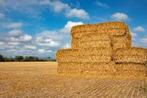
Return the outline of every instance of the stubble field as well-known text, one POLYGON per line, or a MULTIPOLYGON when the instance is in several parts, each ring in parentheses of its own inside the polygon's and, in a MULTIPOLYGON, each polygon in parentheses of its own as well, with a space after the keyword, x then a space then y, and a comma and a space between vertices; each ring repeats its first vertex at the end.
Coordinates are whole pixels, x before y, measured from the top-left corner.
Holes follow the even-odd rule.
POLYGON ((57 63, 55 62, 3 62, 5 63, 0 63, 0 98, 147 98, 147 93, 146 95, 147 90, 146 88, 147 84, 146 79, 137 78, 125 79, 127 78, 101 77, 89 77, 91 76, 86 77, 74 76, 74 77, 59 75, 57 73, 57 63))

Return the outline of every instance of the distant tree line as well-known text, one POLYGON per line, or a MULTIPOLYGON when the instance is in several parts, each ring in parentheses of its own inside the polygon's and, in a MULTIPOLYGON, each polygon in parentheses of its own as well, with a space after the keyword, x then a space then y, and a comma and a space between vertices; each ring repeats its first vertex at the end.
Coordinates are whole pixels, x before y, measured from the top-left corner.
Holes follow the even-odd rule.
POLYGON ((16 62, 14 61, 18 62, 22 62, 35 61, 57 61, 55 59, 51 59, 51 57, 45 58, 41 58, 33 56, 22 56, 8 57, 4 57, 4 56, 0 54, 0 62, 14 62, 12 61, 16 62))

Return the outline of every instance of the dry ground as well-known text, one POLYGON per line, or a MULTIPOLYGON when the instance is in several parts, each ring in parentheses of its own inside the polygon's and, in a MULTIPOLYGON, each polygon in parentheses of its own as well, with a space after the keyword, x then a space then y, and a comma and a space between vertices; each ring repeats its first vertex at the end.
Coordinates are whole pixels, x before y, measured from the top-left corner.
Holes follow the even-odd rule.
POLYGON ((78 77, 80 76, 73 77, 57 75, 56 68, 57 70, 57 63, 53 62, 24 62, 20 63, 18 62, 10 63, 12 62, 8 63, 0 63, 0 98, 52 98, 147 98, 147 94, 146 93, 147 89, 145 87, 145 83, 146 85, 145 79, 132 79, 112 78, 104 77, 106 78, 86 77, 78 77))

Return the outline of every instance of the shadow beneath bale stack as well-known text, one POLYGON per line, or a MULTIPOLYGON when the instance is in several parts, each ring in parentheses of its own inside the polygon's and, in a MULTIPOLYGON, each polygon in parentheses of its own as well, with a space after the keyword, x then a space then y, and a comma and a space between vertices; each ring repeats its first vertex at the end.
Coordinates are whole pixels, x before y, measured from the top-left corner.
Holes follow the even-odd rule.
POLYGON ((105 22, 107 23, 92 24, 88 24, 76 26, 73 27, 71 31, 72 39, 71 46, 73 47, 70 49, 64 49, 58 50, 56 54, 56 58, 58 63, 58 74, 83 75, 95 75, 99 77, 101 76, 122 77, 146 77, 147 68, 146 64, 147 60, 147 52, 144 48, 139 48, 131 47, 131 35, 129 31, 128 27, 125 23, 121 22, 105 22))

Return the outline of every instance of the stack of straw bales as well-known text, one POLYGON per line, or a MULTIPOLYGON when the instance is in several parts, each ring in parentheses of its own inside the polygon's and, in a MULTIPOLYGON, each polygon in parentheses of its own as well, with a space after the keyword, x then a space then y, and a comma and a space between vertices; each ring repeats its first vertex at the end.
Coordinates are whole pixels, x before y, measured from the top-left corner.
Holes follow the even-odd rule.
POLYGON ((93 73, 98 75, 102 75, 123 76, 145 76, 146 74, 146 68, 145 64, 147 63, 147 59, 146 50, 142 48, 131 48, 131 35, 129 32, 128 26, 122 22, 107 22, 105 23, 94 24, 90 25, 91 24, 84 25, 74 26, 71 31, 72 39, 72 48, 70 49, 62 49, 57 51, 56 57, 58 64, 58 71, 59 73, 68 74, 77 74, 75 73, 81 74, 85 73, 88 74, 93 73))

